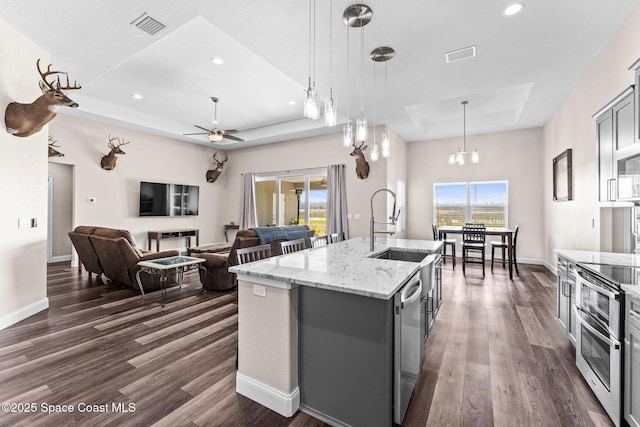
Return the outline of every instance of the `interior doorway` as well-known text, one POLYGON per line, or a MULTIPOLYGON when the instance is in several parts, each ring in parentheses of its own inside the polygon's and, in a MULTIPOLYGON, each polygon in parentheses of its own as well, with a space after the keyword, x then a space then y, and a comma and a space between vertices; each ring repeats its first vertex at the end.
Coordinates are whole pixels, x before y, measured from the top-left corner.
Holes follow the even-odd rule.
POLYGON ((48 163, 48 187, 47 256, 47 263, 67 261, 72 260, 72 245, 67 233, 73 228, 73 186, 74 166, 57 163, 48 163))

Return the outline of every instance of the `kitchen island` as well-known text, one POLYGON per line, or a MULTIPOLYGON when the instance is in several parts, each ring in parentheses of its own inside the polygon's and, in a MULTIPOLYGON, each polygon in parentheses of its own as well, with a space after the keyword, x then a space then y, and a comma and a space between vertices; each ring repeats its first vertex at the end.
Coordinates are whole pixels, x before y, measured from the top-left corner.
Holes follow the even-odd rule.
POLYGON ((392 425, 393 373, 393 300, 395 295, 419 270, 419 263, 375 258, 371 257, 390 248, 427 254, 441 253, 441 242, 385 238, 376 239, 374 251, 369 251, 369 238, 356 238, 330 245, 229 268, 238 275, 239 335, 239 364, 236 386, 238 392, 286 416, 291 416, 300 408, 334 425, 392 425))

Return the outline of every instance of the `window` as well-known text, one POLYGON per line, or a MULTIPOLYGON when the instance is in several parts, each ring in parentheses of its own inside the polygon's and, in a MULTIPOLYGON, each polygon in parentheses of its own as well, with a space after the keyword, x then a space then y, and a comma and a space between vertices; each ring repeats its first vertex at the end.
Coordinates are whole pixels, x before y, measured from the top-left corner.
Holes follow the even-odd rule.
POLYGON ((468 222, 483 223, 488 227, 506 227, 508 223, 507 219, 508 205, 508 181, 478 181, 468 182, 434 183, 434 217, 437 227, 444 226, 461 226, 468 222))
POLYGON ((327 186, 326 169, 317 169, 280 174, 266 174, 256 175, 255 192, 258 221, 258 227, 271 226, 298 225, 308 224, 314 230, 316 235, 324 235, 326 231, 326 206, 327 186))

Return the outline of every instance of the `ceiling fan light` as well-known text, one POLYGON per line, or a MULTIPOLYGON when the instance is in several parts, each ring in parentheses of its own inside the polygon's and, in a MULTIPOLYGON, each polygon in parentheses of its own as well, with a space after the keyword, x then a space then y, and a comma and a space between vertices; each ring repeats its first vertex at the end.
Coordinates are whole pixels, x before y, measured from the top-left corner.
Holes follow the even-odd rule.
POLYGON ((325 126, 329 126, 331 127, 336 126, 337 122, 337 99, 334 97, 326 97, 324 105, 324 116, 325 126))
POLYGON ((474 148, 474 149, 471 155, 471 159, 472 163, 479 163, 479 153, 477 149, 478 148, 474 148))
POLYGON ((362 117, 356 120, 356 133, 355 137, 356 141, 361 142, 367 141, 366 140, 368 136, 368 122, 366 118, 362 117))
POLYGON ((343 138, 342 140, 344 148, 351 147, 353 143, 353 129, 349 120, 347 120, 347 122, 343 127, 343 138))
POLYGON ((209 136, 209 137, 210 142, 220 142, 223 138, 222 134, 216 133, 211 133, 209 136))

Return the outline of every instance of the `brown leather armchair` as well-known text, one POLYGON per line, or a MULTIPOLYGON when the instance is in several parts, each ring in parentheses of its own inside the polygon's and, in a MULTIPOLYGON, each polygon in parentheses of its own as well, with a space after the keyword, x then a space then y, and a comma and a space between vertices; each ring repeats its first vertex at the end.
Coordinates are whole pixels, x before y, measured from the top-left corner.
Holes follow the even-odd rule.
MULTIPOLYGON (((236 250, 238 249, 256 246, 261 244, 258 236, 254 230, 248 229, 238 231, 234 242, 230 252, 226 253, 204 253, 196 255, 207 260, 200 268, 200 279, 204 290, 214 290, 216 291, 232 289, 236 284, 236 275, 228 271, 229 267, 238 264, 236 256, 236 250)), ((272 256, 281 255, 280 242, 285 241, 282 239, 270 241, 272 256)), ((316 232, 305 224, 304 227, 307 231, 307 238, 313 237, 316 232)))
MULTIPOLYGON (((148 260, 180 255, 179 250, 168 250, 160 252, 154 252, 137 249, 132 235, 126 230, 121 230, 106 228, 97 228, 89 238, 97 256, 99 263, 103 270, 104 275, 114 282, 129 286, 135 289, 140 289, 136 280, 136 274, 139 269, 138 262, 148 260)), ((159 289, 160 285, 159 276, 144 274, 140 275, 144 290, 159 289)), ((175 273, 169 277, 170 283, 176 283, 175 273)))
POLYGON ((69 232, 68 234, 78 255, 79 261, 78 269, 80 270, 83 265, 89 274, 94 273, 99 276, 103 274, 103 270, 99 262, 98 257, 89 238, 95 231, 98 227, 88 226, 77 226, 74 230, 69 232))

